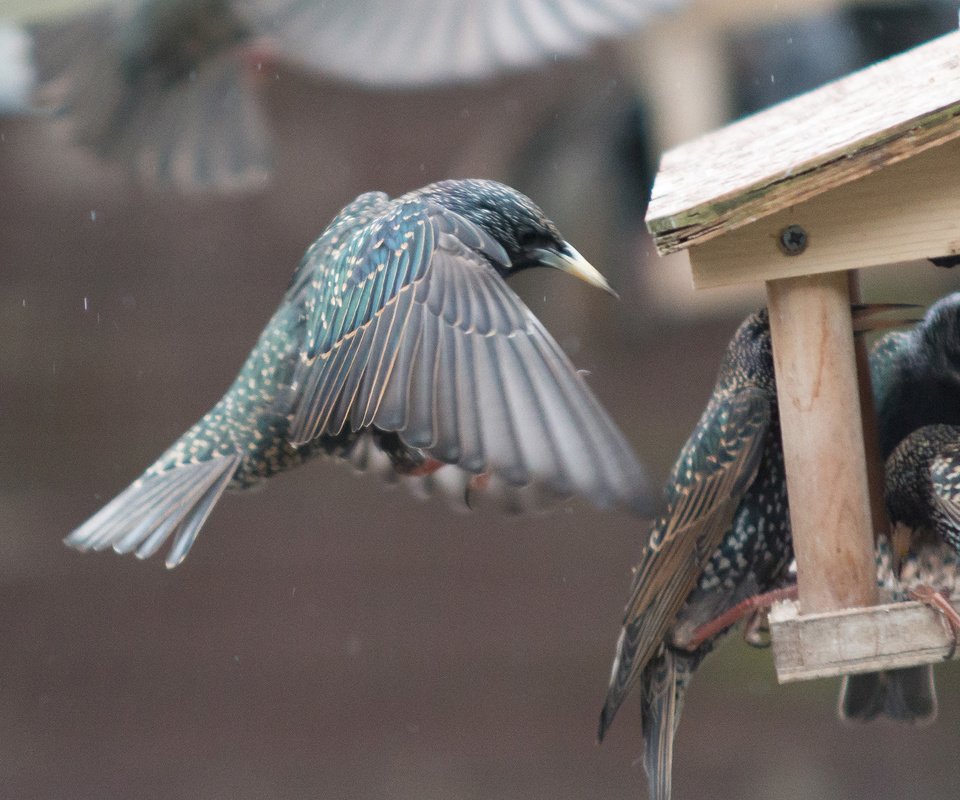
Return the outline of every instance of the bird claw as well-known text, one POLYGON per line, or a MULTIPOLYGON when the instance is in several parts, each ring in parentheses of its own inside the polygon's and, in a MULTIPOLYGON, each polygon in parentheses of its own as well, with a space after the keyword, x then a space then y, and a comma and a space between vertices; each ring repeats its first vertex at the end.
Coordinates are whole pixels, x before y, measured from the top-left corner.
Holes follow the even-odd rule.
POLYGON ((910 590, 909 594, 910 598, 921 602, 939 613, 951 638, 951 646, 944 660, 951 660, 954 656, 960 642, 960 615, 949 601, 950 595, 946 590, 938 591, 927 585, 920 585, 910 590))
POLYGON ((767 612, 774 602, 787 599, 797 599, 797 585, 792 585, 747 598, 720 615, 695 629, 689 639, 678 646, 690 652, 694 652, 706 641, 716 636, 748 615, 753 615, 747 624, 744 634, 746 641, 753 646, 762 647, 767 645, 753 642, 761 642, 760 635, 767 612))
POLYGON ((464 489, 464 501, 468 508, 472 508, 471 498, 473 494, 484 491, 489 487, 490 481, 490 474, 485 472, 471 476, 467 482, 464 489))

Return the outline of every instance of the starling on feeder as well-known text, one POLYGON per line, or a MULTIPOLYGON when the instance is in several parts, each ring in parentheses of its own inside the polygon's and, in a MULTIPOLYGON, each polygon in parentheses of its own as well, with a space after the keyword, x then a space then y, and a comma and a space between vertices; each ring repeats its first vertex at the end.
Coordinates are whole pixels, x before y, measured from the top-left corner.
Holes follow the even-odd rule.
POLYGON ((497 480, 509 488, 535 487, 556 498, 579 494, 600 508, 620 505, 646 515, 651 505, 643 471, 628 443, 558 345, 503 278, 536 265, 558 268, 612 293, 605 279, 568 243, 534 203, 509 187, 489 180, 442 181, 391 200, 381 192, 364 193, 342 210, 306 252, 281 303, 225 396, 127 489, 67 537, 66 543, 80 550, 113 549, 147 558, 172 537, 168 568, 183 560, 211 509, 226 488, 243 489, 321 453, 363 464, 371 452, 383 453, 400 475, 424 475, 450 464, 467 479, 497 480))
MULTIPOLYGON (((870 355, 870 369, 877 414, 881 454, 885 461, 885 500, 892 528, 892 571, 910 570, 910 581, 901 574, 899 585, 942 612, 956 635, 960 618, 939 592, 952 590, 960 549, 960 314, 960 292, 937 301, 914 329, 888 333, 875 344, 870 355)), ((839 706, 841 719, 867 721, 881 715, 917 725, 934 720, 937 707, 931 666, 924 665, 883 672, 849 676, 844 679, 839 706)))
POLYGON ((720 632, 701 640, 697 633, 708 623, 752 596, 775 589, 785 581, 792 556, 791 537, 768 316, 765 308, 743 322, 729 345, 708 405, 677 459, 664 491, 665 512, 655 521, 637 567, 617 646, 606 702, 601 713, 598 737, 602 739, 624 698, 636 686, 640 689, 645 761, 652 800, 668 800, 671 792, 672 743, 686 687, 695 669, 713 647, 720 632))

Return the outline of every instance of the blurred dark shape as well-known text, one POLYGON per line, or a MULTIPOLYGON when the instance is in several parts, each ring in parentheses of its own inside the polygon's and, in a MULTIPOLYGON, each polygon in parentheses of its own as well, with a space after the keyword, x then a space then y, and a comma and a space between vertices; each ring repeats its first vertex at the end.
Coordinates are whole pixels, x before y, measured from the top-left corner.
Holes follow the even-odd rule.
POLYGON ((71 138, 103 158, 114 161, 147 181, 173 185, 182 190, 215 189, 223 191, 245 190, 264 185, 271 167, 268 128, 253 84, 255 76, 245 61, 253 32, 225 0, 155 0, 151 2, 119 4, 64 22, 40 27, 36 32, 36 59, 40 83, 38 102, 55 110, 71 138))
POLYGON ((448 463, 462 471, 461 495, 472 479, 503 481, 506 489, 540 489, 559 498, 579 493, 601 508, 621 504, 644 514, 651 505, 644 475, 629 445, 553 338, 503 281, 509 274, 540 265, 560 269, 608 291, 607 281, 568 244, 536 205, 513 189, 491 181, 445 181, 391 200, 382 192, 365 193, 342 210, 304 256, 281 303, 225 397, 128 488, 66 539, 80 550, 112 549, 146 559, 173 537, 167 567, 180 564, 225 488, 245 489, 322 453, 367 468, 380 451, 401 475, 426 476, 448 463))
POLYGON ((578 55, 599 37, 621 35, 643 24, 653 12, 673 7, 676 0, 518 0, 396 3, 385 0, 304 3, 299 0, 139 0, 113 3, 106 9, 37 29, 37 58, 41 84, 39 98, 68 121, 74 140, 150 182, 188 189, 244 190, 262 185, 271 171, 270 147, 254 78, 264 65, 264 55, 367 84, 414 87, 486 78, 503 71, 534 67, 550 59, 578 55))
POLYGON ((732 33, 728 47, 734 91, 732 101, 734 116, 739 117, 772 105, 915 46, 957 28, 956 4, 942 0, 928 0, 924 2, 893 4, 857 4, 821 16, 785 21, 732 33))
POLYGON ((673 741, 687 687, 695 669, 716 644, 717 636, 693 644, 693 632, 750 596, 772 590, 784 581, 792 554, 788 508, 768 317, 765 309, 746 319, 728 347, 712 396, 697 425, 681 451, 665 489, 666 512, 655 522, 635 573, 598 732, 601 740, 626 695, 639 683, 646 767, 651 800, 670 800, 673 741))
MULTIPOLYGON (((923 321, 911 330, 890 332, 877 341, 870 354, 871 377, 877 410, 881 456, 886 460, 886 503, 893 531, 893 574, 897 577, 901 561, 913 563, 911 583, 925 583, 952 591, 956 570, 956 558, 948 559, 934 552, 945 542, 960 555, 960 431, 960 341, 960 292, 941 299, 929 309, 923 321)), ((839 709, 842 719, 866 721, 882 715, 903 722, 922 724, 933 720, 937 709, 931 665, 846 677, 842 688, 839 709)))

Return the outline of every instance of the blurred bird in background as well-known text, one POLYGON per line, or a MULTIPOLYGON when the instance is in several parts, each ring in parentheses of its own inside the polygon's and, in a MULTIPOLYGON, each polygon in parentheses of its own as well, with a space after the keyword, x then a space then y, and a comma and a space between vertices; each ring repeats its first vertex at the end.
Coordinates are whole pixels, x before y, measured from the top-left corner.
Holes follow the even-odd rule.
POLYGON ((656 13, 676 6, 680 0, 462 0, 393 3, 386 0, 306 2, 291 0, 117 0, 78 17, 37 27, 35 51, 42 103, 60 112, 75 139, 105 158, 118 161, 148 181, 189 189, 236 190, 260 186, 269 176, 272 158, 268 132, 256 85, 267 61, 275 59, 369 85, 409 88, 482 79, 501 72, 529 68, 547 60, 578 55, 598 39, 634 31, 656 13))
POLYGON ((131 486, 67 537, 67 543, 81 550, 112 548, 148 558, 172 535, 174 541, 166 563, 171 568, 183 559, 224 488, 243 489, 322 452, 364 467, 381 451, 398 474, 425 477, 445 465, 455 465, 461 489, 480 488, 491 479, 518 490, 529 486, 560 498, 578 493, 599 507, 622 505, 644 514, 651 508, 644 474, 629 445, 551 336, 503 280, 511 274, 537 265, 558 268, 612 293, 605 279, 568 244, 536 205, 515 190, 490 180, 442 181, 392 200, 380 192, 365 193, 343 209, 306 253, 280 305, 226 395, 131 486))
POLYGON ((708 405, 677 459, 664 491, 665 512, 655 521, 637 567, 616 650, 608 692, 600 718, 599 735, 601 741, 625 697, 635 686, 639 687, 649 793, 654 800, 670 798, 673 742, 685 691, 694 670, 715 645, 717 636, 695 644, 693 635, 702 626, 750 596, 776 588, 784 579, 792 554, 789 519, 768 317, 765 308, 743 322, 729 345, 708 405))
MULTIPOLYGON (((881 454, 885 461, 885 499, 892 529, 890 558, 879 558, 890 575, 883 580, 894 587, 897 596, 917 594, 944 614, 956 637, 960 619, 940 593, 952 594, 960 552, 960 293, 952 294, 933 304, 920 324, 909 331, 893 331, 880 338, 870 353, 870 369, 877 412, 881 454)), ((838 706, 842 720, 865 722, 881 715, 910 724, 929 723, 938 712, 931 665, 845 677, 838 706)))

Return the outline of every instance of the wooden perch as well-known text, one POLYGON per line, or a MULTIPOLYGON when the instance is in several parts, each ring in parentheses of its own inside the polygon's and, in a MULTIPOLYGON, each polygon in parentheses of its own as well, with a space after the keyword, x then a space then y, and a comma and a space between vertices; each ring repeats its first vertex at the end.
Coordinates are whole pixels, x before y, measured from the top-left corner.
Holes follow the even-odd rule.
MULTIPOLYGON (((800 615, 798 603, 792 601, 783 601, 774 605, 769 615, 773 652, 778 679, 781 683, 902 667, 942 661, 950 655, 952 640, 940 615, 925 604, 913 601, 879 605, 864 609, 855 609, 800 615)), ((960 600, 954 600, 951 604, 960 611, 960 600)), ((960 649, 952 657, 960 657, 960 649)))

